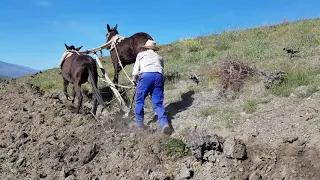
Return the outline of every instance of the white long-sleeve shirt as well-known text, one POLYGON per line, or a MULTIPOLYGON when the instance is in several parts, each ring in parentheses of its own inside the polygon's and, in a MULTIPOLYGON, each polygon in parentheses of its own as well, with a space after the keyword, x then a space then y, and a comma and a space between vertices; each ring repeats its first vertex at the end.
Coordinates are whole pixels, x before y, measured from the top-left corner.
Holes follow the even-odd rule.
POLYGON ((148 50, 138 53, 133 69, 132 74, 134 76, 138 75, 144 72, 158 72, 162 74, 163 74, 164 70, 164 65, 163 58, 155 52, 152 50, 148 50))

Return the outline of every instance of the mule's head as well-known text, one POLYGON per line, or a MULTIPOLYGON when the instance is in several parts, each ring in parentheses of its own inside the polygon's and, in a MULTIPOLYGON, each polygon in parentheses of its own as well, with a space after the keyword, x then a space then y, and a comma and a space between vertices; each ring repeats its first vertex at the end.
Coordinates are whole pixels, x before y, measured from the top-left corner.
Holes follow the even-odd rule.
POLYGON ((107 28, 108 32, 106 35, 106 42, 110 41, 110 39, 114 36, 118 34, 117 27, 117 23, 114 28, 110 28, 109 24, 107 24, 107 28))
POLYGON ((66 50, 74 50, 78 51, 84 46, 81 46, 77 48, 74 47, 74 45, 69 46, 64 43, 64 44, 66 48, 66 50))

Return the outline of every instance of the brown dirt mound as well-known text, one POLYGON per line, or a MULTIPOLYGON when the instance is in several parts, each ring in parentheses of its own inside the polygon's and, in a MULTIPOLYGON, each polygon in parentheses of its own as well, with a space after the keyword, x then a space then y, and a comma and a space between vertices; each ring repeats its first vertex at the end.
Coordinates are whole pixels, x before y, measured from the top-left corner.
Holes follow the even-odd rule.
POLYGON ((247 148, 248 158, 244 160, 230 158, 222 152, 209 151, 204 154, 208 160, 201 165, 197 165, 195 157, 189 155, 182 158, 166 156, 161 147, 161 142, 166 138, 156 131, 141 131, 134 128, 134 122, 127 120, 120 120, 118 111, 105 110, 100 115, 100 124, 89 114, 75 114, 66 107, 72 107, 69 102, 64 98, 62 93, 44 93, 38 88, 34 86, 11 81, 10 83, 0 83, 0 97, 1 101, 0 108, 0 179, 140 179, 247 179, 318 179, 320 170, 319 165, 319 154, 317 150, 306 146, 305 142, 293 140, 285 143, 277 149, 270 149, 266 142, 257 142, 253 140, 246 144, 247 148))

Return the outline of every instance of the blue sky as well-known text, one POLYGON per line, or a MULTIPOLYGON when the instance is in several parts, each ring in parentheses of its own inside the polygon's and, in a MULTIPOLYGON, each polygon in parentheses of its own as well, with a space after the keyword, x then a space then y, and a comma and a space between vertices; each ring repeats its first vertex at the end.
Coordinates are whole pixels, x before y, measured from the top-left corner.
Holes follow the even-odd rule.
MULTIPOLYGON (((193 1, 189 0, 161 0, 157 1, 145 0, 116 0, 112 1, 108 0, 74 1, 52 0, 1 0, 0 13, 0 61, 17 64, 41 70, 57 67, 65 48, 63 43, 72 44, 79 46, 83 45, 83 49, 96 47, 105 43, 106 25, 113 26, 117 24, 120 35, 128 37, 137 32, 147 32, 160 44, 167 44, 183 38, 189 38, 216 33, 226 30, 279 23, 286 19, 291 21, 299 19, 320 17, 320 0, 314 0, 226 0, 222 1, 206 0, 193 1)), ((103 53, 109 55, 108 51, 103 53)))

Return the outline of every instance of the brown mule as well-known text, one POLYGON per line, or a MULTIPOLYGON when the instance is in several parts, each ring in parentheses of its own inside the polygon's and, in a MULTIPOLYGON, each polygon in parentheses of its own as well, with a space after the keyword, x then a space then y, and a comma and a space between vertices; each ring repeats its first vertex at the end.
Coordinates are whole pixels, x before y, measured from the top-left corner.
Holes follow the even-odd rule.
MULTIPOLYGON (((91 56, 87 55, 82 55, 75 52, 68 52, 72 53, 65 58, 61 66, 62 72, 61 72, 64 82, 64 92, 68 99, 67 87, 69 83, 73 84, 73 99, 76 94, 78 101, 76 108, 76 113, 79 113, 80 107, 81 107, 83 98, 81 90, 81 85, 88 81, 92 87, 93 96, 93 106, 92 111, 95 115, 97 108, 97 101, 103 106, 105 106, 101 95, 97 87, 98 75, 96 64, 95 60, 91 56)), ((73 46, 67 46, 65 43, 66 50, 72 50, 79 51, 83 46, 76 48, 73 46)))
MULTIPOLYGON (((118 43, 116 47, 119 55, 119 57, 124 68, 127 65, 135 63, 137 54, 141 51, 141 50, 140 46, 144 46, 148 39, 149 40, 153 40, 153 39, 149 34, 142 32, 138 32, 140 33, 136 33, 129 37, 123 39, 123 40, 118 43)), ((113 61, 114 71, 115 71, 114 76, 113 82, 114 84, 118 84, 118 77, 120 70, 121 72, 121 67, 119 64, 117 55, 114 48, 110 52, 111 57, 113 61)), ((109 25, 110 24, 107 24, 107 28, 108 32, 106 35, 106 42, 110 42, 111 38, 118 34, 119 34, 117 30, 117 25, 113 28, 111 29, 109 25)))

